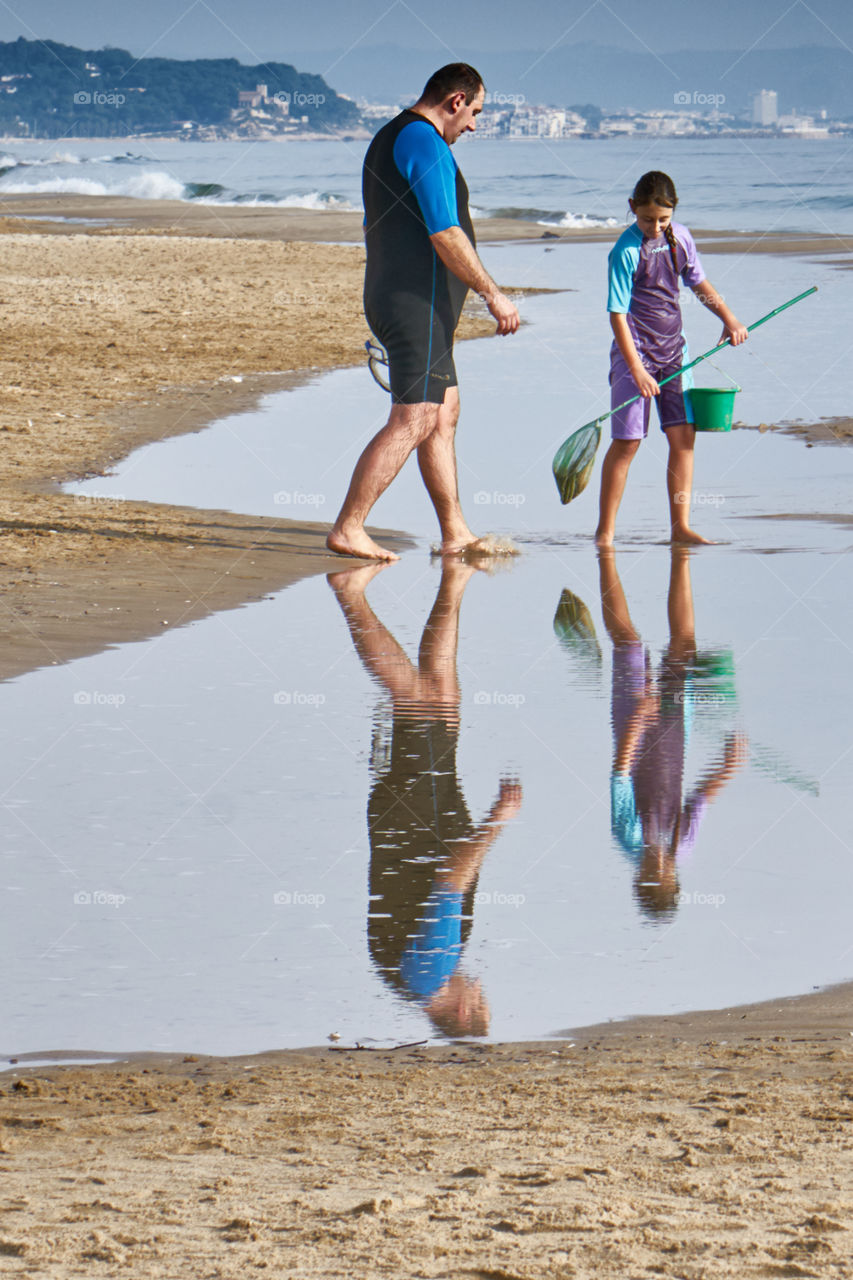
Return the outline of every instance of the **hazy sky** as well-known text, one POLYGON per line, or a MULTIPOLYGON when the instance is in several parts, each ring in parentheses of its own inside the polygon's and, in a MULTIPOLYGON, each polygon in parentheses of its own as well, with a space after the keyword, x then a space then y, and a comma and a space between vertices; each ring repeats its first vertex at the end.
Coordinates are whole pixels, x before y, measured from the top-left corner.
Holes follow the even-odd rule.
POLYGON ((398 44, 411 48, 435 50, 439 61, 465 57, 475 62, 479 53, 516 49, 547 50, 562 42, 591 41, 630 48, 652 47, 657 52, 689 48, 745 49, 829 43, 853 50, 853 0, 659 0, 539 0, 533 5, 514 0, 371 0, 320 0, 316 3, 263 0, 141 0, 0 0, 0 40, 44 37, 94 50, 109 44, 127 48, 137 56, 195 57, 230 56, 248 64, 273 59, 302 64, 299 69, 325 72, 329 67, 305 64, 299 54, 331 52, 339 56, 355 45, 398 44))

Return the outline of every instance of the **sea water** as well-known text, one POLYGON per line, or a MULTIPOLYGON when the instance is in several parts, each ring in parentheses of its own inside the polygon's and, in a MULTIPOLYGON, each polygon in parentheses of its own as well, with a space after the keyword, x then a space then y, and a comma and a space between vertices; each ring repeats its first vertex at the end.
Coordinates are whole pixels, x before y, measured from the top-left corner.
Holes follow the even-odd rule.
MULTIPOLYGON (((466 136, 453 149, 472 192, 472 205, 481 216, 508 216, 558 227, 623 226, 628 216, 627 199, 639 175, 651 168, 671 173, 680 195, 679 218, 691 227, 744 231, 803 231, 815 234, 850 234, 853 229, 853 204, 848 181, 850 141, 841 137, 810 141, 784 138, 650 139, 635 140, 525 139, 503 141, 466 136)), ((364 141, 269 141, 200 143, 134 138, 121 141, 3 141, 0 159, 0 195, 60 193, 196 201, 223 205, 249 203, 323 210, 360 209, 364 141)))

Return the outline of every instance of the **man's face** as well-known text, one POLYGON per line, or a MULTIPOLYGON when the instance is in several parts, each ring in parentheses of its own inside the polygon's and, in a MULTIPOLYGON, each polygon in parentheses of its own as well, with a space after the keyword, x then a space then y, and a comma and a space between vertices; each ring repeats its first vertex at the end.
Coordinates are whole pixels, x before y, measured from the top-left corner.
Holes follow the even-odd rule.
POLYGON ((470 104, 466 104, 464 93, 455 95, 447 101, 447 117, 444 132, 445 141, 451 146, 464 132, 474 132, 476 128, 476 118, 482 110, 485 93, 482 85, 477 95, 470 104))

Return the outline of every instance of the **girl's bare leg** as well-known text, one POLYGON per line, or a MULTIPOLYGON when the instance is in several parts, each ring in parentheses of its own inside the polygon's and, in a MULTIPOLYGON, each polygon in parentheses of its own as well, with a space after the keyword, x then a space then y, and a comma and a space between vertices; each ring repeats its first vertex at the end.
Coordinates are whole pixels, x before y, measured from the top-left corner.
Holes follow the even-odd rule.
POLYGON ((670 508, 671 530, 671 540, 675 542, 697 544, 709 544, 710 540, 695 532, 689 525, 692 495, 695 429, 692 424, 685 423, 666 428, 669 451, 667 471, 667 488, 670 508))
POLYGON ((609 547, 613 543, 616 517, 622 498, 630 464, 640 445, 640 440, 613 440, 603 461, 601 481, 599 523, 595 535, 595 542, 600 547, 609 547))

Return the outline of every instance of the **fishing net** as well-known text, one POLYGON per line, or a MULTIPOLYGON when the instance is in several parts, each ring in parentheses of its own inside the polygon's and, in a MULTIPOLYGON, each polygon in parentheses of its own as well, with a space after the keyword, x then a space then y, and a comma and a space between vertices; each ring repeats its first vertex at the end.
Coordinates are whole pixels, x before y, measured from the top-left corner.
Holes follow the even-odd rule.
POLYGON ((367 352, 368 368, 375 381, 385 392, 390 392, 390 388, 387 352, 381 344, 369 339, 364 344, 367 352))
POLYGON ((585 488, 591 475, 601 435, 601 420, 596 420, 573 433, 560 448, 554 458, 552 468, 562 504, 567 504, 579 495, 585 488))

